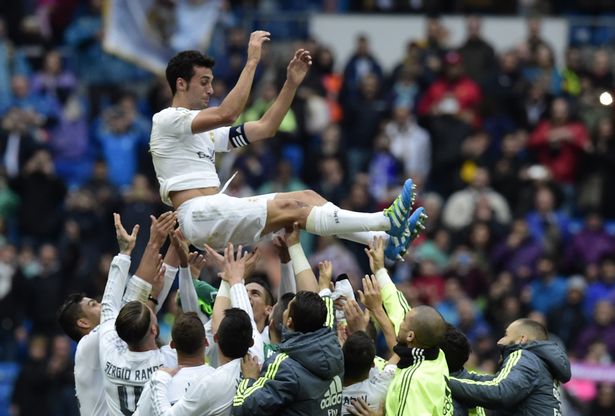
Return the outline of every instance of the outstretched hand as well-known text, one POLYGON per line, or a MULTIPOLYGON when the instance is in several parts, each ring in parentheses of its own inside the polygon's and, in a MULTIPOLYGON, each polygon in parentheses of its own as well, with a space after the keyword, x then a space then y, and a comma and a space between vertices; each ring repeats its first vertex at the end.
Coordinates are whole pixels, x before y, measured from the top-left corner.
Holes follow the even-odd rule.
POLYGON ((319 290, 332 289, 332 285, 333 267, 331 262, 327 260, 320 262, 318 266, 319 270, 319 277, 318 281, 319 285, 319 290))
POLYGON ((248 256, 243 253, 243 247, 239 245, 236 257, 234 251, 233 243, 229 243, 225 249, 223 272, 219 274, 222 279, 228 282, 231 286, 242 281, 245 271, 245 266, 248 256))
POLYGON ((264 43, 270 40, 270 32, 262 31, 258 30, 251 33, 249 42, 248 47, 248 60, 257 64, 260 60, 262 51, 262 47, 264 43))
POLYGON ((179 259, 180 265, 183 268, 188 268, 189 264, 188 248, 186 243, 180 230, 176 230, 170 233, 171 241, 179 259))
POLYGON ((298 49, 295 53, 287 68, 287 80, 293 84, 293 85, 298 86, 303 80, 308 72, 309 68, 312 64, 312 58, 309 51, 302 49, 298 49))
POLYGON ((224 268, 224 256, 219 253, 206 243, 204 246, 204 256, 206 261, 211 265, 215 267, 218 271, 222 271, 224 268))
POLYGON ((362 279, 363 287, 363 291, 359 290, 358 292, 361 303, 363 303, 367 309, 373 312, 383 306, 379 283, 378 282, 374 275, 369 276, 367 275, 362 279))
POLYGON ((138 224, 133 227, 131 234, 128 234, 121 222, 120 214, 114 213, 113 215, 114 219, 114 224, 116 232, 116 238, 118 242, 120 253, 130 256, 132 251, 135 246, 138 233, 140 227, 138 224))
POLYGON ((381 237, 375 237, 371 244, 369 245, 369 249, 367 248, 364 249, 369 259, 370 267, 372 273, 376 273, 376 271, 384 267, 384 239, 381 237))
POLYGON ((176 213, 172 211, 167 211, 161 215, 157 218, 150 214, 151 223, 149 244, 152 244, 158 247, 162 246, 170 232, 174 229, 176 222, 176 213))

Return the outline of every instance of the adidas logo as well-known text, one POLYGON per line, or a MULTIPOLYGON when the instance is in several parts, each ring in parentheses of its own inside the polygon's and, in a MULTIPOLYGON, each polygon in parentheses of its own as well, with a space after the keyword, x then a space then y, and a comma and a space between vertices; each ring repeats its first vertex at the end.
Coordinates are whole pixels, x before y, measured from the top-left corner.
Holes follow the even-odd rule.
POLYGON ((329 407, 337 406, 341 405, 342 401, 342 384, 340 376, 335 376, 323 398, 321 401, 321 409, 325 409, 329 407))

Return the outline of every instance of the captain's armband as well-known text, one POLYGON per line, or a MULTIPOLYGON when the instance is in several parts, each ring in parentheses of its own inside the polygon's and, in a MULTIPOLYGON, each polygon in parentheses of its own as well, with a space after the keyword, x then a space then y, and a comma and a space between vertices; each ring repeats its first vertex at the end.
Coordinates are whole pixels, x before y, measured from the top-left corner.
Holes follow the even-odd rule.
POLYGON ((229 141, 232 147, 237 148, 246 146, 250 143, 245 133, 244 123, 240 125, 231 127, 229 131, 229 141))

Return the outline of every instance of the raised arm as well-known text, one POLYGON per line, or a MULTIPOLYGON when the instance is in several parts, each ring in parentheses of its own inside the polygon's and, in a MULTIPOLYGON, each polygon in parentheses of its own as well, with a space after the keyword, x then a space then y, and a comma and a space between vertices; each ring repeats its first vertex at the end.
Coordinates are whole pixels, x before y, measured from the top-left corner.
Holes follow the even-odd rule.
POLYGON ((287 293, 296 293, 297 291, 296 281, 291 258, 289 253, 288 246, 285 239, 279 236, 277 236, 273 243, 276 248, 281 263, 280 268, 281 273, 280 278, 280 282, 278 288, 277 299, 281 299, 282 296, 287 293))
POLYGON ((310 52, 303 49, 298 49, 295 53, 287 68, 287 79, 282 88, 278 96, 272 105, 259 120, 245 123, 245 132, 248 140, 252 142, 270 138, 274 136, 291 105, 297 90, 304 78, 312 62, 310 52))
POLYGON ((384 265, 384 240, 380 237, 376 237, 368 250, 366 247, 365 251, 369 259, 370 267, 376 278, 380 287, 383 306, 388 316, 394 327, 396 335, 399 331, 399 327, 410 307, 407 302, 404 296, 396 287, 392 281, 384 265))
POLYGON ((121 218, 119 214, 113 213, 116 236, 120 251, 118 255, 114 258, 111 264, 101 304, 101 324, 115 319, 122 305, 122 298, 128 275, 128 270, 130 266, 130 255, 136 243, 136 240, 139 229, 139 225, 135 225, 130 235, 128 234, 121 223, 121 218))
POLYGON ((239 117, 243 110, 249 97, 257 65, 260 60, 263 43, 270 40, 270 33, 263 31, 256 31, 251 34, 248 47, 248 55, 246 63, 235 86, 218 107, 212 107, 201 110, 193 120, 191 125, 193 134, 209 131, 219 127, 231 125, 239 117))
POLYGON ((317 279, 306 257, 300 242, 300 233, 299 222, 294 222, 292 231, 285 236, 286 241, 294 272, 296 281, 296 291, 305 291, 318 292, 319 290, 317 279))
POLYGON ((363 291, 358 291, 360 300, 371 313, 371 315, 376 321, 382 329, 388 348, 392 351, 397 342, 394 326, 386 313, 383 305, 380 286, 377 279, 374 275, 368 276, 366 275, 363 279, 363 291))

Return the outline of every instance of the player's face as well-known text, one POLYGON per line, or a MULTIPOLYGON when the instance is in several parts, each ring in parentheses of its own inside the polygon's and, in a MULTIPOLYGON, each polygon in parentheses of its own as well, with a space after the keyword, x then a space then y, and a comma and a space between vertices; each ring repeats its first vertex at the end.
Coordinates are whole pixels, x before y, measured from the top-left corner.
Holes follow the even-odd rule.
POLYGON ((501 346, 507 346, 522 343, 524 337, 520 334, 520 330, 518 322, 512 322, 507 328, 504 336, 499 340, 497 344, 501 346))
POLYGON ((404 345, 408 345, 414 338, 414 332, 412 329, 412 320, 415 314, 414 310, 411 309, 406 315, 405 318, 400 325, 397 338, 397 343, 404 345))
POLYGON ((206 108, 209 104, 209 100, 213 92, 213 73, 211 68, 194 66, 194 74, 189 83, 186 93, 187 94, 191 104, 191 109, 199 110, 206 108))
POLYGON ((272 307, 266 303, 267 296, 264 288, 256 283, 249 283, 246 287, 254 315, 255 321, 258 322, 262 320, 265 320, 271 311, 272 307))
POLYGON ((92 328, 96 326, 100 323, 100 318, 101 306, 99 302, 91 298, 85 297, 81 300, 80 305, 82 310, 85 318, 90 322, 92 328))

